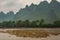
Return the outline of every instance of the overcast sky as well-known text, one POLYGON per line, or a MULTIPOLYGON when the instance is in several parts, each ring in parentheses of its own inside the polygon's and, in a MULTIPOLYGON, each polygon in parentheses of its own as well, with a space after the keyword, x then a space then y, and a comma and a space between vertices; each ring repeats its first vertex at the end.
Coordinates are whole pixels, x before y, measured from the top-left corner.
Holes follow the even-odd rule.
MULTIPOLYGON (((44 0, 0 0, 0 11, 4 11, 6 13, 10 11, 12 11, 17 12, 20 8, 24 8, 26 5, 30 5, 31 3, 38 4, 42 1, 44 0)), ((49 2, 52 0, 47 0, 49 2)), ((60 0, 58 0, 58 1, 59 1, 60 0)))

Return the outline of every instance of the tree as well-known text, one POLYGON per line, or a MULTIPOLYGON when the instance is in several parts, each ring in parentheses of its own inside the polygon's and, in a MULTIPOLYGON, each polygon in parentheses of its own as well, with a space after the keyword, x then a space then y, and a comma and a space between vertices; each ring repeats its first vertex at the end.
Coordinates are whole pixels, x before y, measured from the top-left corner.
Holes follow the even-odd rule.
POLYGON ((54 24, 55 26, 60 27, 60 21, 55 21, 54 24))
POLYGON ((16 27, 22 27, 22 21, 20 20, 16 22, 16 27))
POLYGON ((40 20, 39 26, 43 26, 44 20, 45 19, 41 19, 41 22, 40 20))
POLYGON ((15 28, 16 26, 16 25, 15 21, 12 21, 12 27, 15 28))
POLYGON ((36 21, 32 21, 31 23, 31 27, 34 27, 32 28, 37 27, 37 25, 36 21))
POLYGON ((37 26, 39 26, 39 22, 41 21, 37 20, 36 19, 37 26))
POLYGON ((29 27, 30 25, 30 21, 28 20, 27 19, 24 23, 24 27, 29 27))

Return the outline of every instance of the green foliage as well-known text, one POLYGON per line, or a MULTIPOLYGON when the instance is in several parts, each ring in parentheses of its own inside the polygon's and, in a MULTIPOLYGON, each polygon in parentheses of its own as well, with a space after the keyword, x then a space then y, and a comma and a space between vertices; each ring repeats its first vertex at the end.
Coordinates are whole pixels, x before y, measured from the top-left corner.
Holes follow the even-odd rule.
POLYGON ((32 22, 31 23, 31 27, 36 27, 37 25, 38 24, 34 21, 32 22))
POLYGON ((54 24, 59 27, 60 27, 60 21, 55 21, 54 24))
POLYGON ((54 24, 44 24, 44 19, 39 20, 41 21, 38 20, 34 21, 25 20, 25 21, 20 20, 15 22, 16 21, 5 21, 1 23, 0 24, 0 28, 55 28, 60 27, 60 21, 54 21, 54 24))
POLYGON ((40 26, 43 25, 44 21, 43 18, 40 22, 39 26, 40 24, 40 26))

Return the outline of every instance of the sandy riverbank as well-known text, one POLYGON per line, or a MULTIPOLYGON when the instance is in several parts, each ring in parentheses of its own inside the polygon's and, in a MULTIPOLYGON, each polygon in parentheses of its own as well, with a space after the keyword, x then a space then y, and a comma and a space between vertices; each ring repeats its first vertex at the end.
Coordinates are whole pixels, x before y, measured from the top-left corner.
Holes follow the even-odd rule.
POLYGON ((37 38, 25 37, 17 37, 14 35, 13 35, 6 33, 0 33, 0 40, 60 40, 60 35, 51 35, 45 38, 37 38))
POLYGON ((35 38, 43 37, 47 37, 51 34, 52 35, 59 35, 60 33, 60 29, 58 28, 59 29, 56 28, 52 29, 48 28, 50 29, 44 28, 40 28, 42 29, 37 28, 39 29, 35 28, 37 29, 27 28, 29 29, 25 28, 23 29, 0 29, 0 33, 1 32, 5 33, 3 32, 7 33, 18 36, 19 37, 34 37, 32 38, 36 37, 35 38))

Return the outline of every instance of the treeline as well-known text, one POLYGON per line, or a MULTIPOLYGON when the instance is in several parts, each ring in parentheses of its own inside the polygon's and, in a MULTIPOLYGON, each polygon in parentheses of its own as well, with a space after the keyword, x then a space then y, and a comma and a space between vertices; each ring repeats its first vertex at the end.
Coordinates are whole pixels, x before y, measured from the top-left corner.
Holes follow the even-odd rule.
POLYGON ((60 26, 60 21, 54 21, 53 24, 44 24, 44 20, 42 19, 43 20, 38 21, 40 20, 32 21, 27 20, 23 21, 19 20, 20 21, 5 21, 1 23, 0 24, 0 28, 59 28, 60 26))

